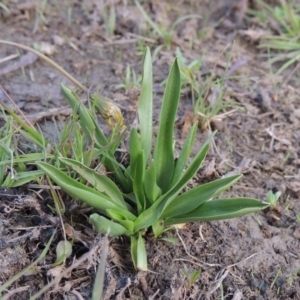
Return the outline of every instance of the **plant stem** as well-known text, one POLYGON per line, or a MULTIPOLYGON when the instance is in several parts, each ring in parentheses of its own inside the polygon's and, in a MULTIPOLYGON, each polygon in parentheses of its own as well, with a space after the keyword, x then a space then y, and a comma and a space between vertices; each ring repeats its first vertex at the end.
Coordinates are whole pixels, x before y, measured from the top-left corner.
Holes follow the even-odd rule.
POLYGON ((34 49, 24 45, 8 41, 2 40, 0 40, 0 44, 3 44, 16 47, 17 48, 33 53, 48 63, 57 70, 65 76, 73 83, 79 88, 83 91, 86 92, 89 90, 85 87, 71 75, 65 70, 52 60, 40 52, 34 49))

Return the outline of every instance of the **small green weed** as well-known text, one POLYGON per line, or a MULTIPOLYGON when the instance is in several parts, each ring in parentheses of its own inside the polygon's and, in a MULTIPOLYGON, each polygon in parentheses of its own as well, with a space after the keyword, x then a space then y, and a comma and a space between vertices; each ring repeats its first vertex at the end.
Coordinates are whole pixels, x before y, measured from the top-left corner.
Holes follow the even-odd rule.
POLYGON ((279 268, 277 271, 275 276, 270 286, 270 289, 272 289, 276 283, 276 281, 277 281, 279 277, 282 273, 281 269, 279 268))
POLYGON ((2 2, 0 2, 0 9, 4 10, 6 13, 10 14, 10 11, 6 3, 2 2))
POLYGON ((5 125, 1 128, 0 133, 0 187, 11 188, 21 186, 29 182, 34 181, 43 175, 39 170, 35 170, 27 171, 26 164, 41 160, 53 156, 45 151, 22 154, 22 151, 18 148, 18 144, 14 138, 16 135, 20 135, 28 141, 37 145, 39 149, 46 149, 47 141, 35 129, 28 125, 11 110, 2 103, 1 102, 2 113, 1 115, 5 121, 5 125), (15 125, 16 120, 22 127, 15 125), (10 116, 6 116, 5 112, 9 112, 10 116))
POLYGON ((277 70, 276 75, 281 74, 286 69, 300 59, 300 43, 299 39, 300 25, 300 4, 293 1, 281 1, 280 5, 274 6, 269 5, 263 1, 259 0, 255 0, 258 7, 257 11, 250 10, 249 13, 257 17, 263 23, 271 23, 272 28, 276 30, 276 34, 267 36, 264 36, 259 46, 261 48, 269 50, 276 50, 282 53, 281 54, 275 53, 271 53, 270 63, 273 64, 277 62, 284 62, 284 64, 277 70))
POLYGON ((192 97, 192 102, 194 109, 196 104, 195 102, 195 98, 199 93, 198 85, 200 69, 201 65, 201 61, 200 59, 196 59, 191 62, 192 63, 187 63, 187 61, 180 49, 177 46, 176 51, 176 56, 177 56, 180 69, 181 77, 181 83, 183 87, 185 86, 189 86, 191 91, 192 97))
POLYGON ((144 18, 156 33, 162 40, 165 44, 168 49, 170 49, 172 44, 172 38, 175 31, 176 26, 182 22, 188 19, 193 18, 201 18, 201 16, 196 14, 187 15, 179 18, 172 24, 170 28, 163 28, 163 26, 160 27, 156 22, 154 22, 144 9, 140 3, 136 0, 134 0, 134 2, 140 11, 144 18))
POLYGON ((268 190, 267 197, 267 202, 270 203, 270 208, 273 209, 277 209, 278 207, 277 201, 278 201, 281 195, 281 192, 279 191, 275 192, 277 193, 272 193, 274 192, 270 190, 269 192, 268 190))
POLYGON ((126 69, 125 81, 124 84, 120 84, 116 86, 117 89, 121 88, 130 89, 134 87, 140 87, 141 85, 141 80, 142 80, 141 76, 137 76, 136 73, 133 68, 131 68, 129 64, 127 64, 126 69))
POLYGON ((184 269, 183 273, 185 278, 187 281, 187 290, 190 290, 191 288, 194 284, 199 278, 201 275, 202 271, 201 269, 193 271, 192 271, 185 265, 184 264, 184 269))
POLYGON ((47 0, 43 0, 39 2, 37 2, 35 13, 35 18, 36 18, 34 27, 33 32, 36 33, 41 26, 42 30, 44 26, 48 24, 47 18, 45 16, 46 9, 48 4, 47 2, 48 2, 47 0))
POLYGON ((104 1, 102 0, 99 1, 100 7, 100 11, 104 24, 107 35, 110 39, 114 34, 114 33, 116 25, 116 15, 115 6, 113 2, 112 2, 108 5, 109 4, 104 4, 104 1))

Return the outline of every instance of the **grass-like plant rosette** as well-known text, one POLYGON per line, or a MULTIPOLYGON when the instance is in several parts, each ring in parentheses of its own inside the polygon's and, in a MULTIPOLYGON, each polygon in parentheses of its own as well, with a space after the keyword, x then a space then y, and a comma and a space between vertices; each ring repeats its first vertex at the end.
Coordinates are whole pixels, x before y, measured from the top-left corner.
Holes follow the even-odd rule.
POLYGON ((179 157, 175 160, 174 151, 174 126, 179 102, 181 81, 177 58, 173 63, 167 81, 160 116, 159 127, 156 142, 153 148, 152 107, 153 100, 152 77, 152 64, 150 51, 148 48, 144 58, 142 87, 138 105, 139 129, 131 128, 129 142, 129 148, 130 162, 127 168, 116 160, 114 154, 124 135, 114 134, 114 139, 108 139, 97 124, 95 117, 81 102, 77 95, 66 86, 62 86, 62 90, 74 112, 78 115, 81 126, 86 134, 95 144, 95 149, 99 149, 101 163, 107 168, 113 179, 98 173, 77 160, 64 157, 58 159, 61 165, 71 169, 74 174, 67 174, 63 169, 45 162, 37 162, 38 166, 67 193, 99 211, 101 214, 95 213, 90 216, 90 221, 97 230, 112 237, 124 235, 129 236, 131 241, 131 254, 135 268, 139 270, 147 270, 147 257, 144 240, 145 229, 151 227, 156 238, 164 231, 166 226, 197 221, 206 221, 232 218, 259 211, 267 207, 269 203, 250 198, 214 199, 220 193, 234 184, 242 175, 237 175, 216 180, 193 188, 182 193, 183 190, 199 170, 209 149, 209 144, 215 133, 209 137, 189 164, 191 152, 195 140, 198 123, 194 124, 190 129, 179 157), (80 182, 73 177, 81 177, 80 182), (87 181, 89 186, 85 185, 82 181, 87 181))

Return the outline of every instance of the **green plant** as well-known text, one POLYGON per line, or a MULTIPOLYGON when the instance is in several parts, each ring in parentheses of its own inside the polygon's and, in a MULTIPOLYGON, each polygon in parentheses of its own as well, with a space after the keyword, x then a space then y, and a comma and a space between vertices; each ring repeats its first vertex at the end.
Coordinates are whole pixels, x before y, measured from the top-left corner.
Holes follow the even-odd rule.
POLYGON ((227 101, 223 99, 224 94, 223 94, 225 82, 223 78, 217 79, 209 84, 210 96, 208 100, 207 89, 203 89, 202 91, 198 90, 198 95, 194 107, 194 111, 198 116, 199 123, 202 130, 210 129, 208 130, 211 131, 211 123, 215 123, 222 122, 222 120, 240 108, 237 104, 232 101, 227 101))
POLYGON ((278 278, 282 273, 281 269, 279 268, 277 271, 275 276, 270 286, 270 289, 272 289, 276 283, 276 282, 278 278))
POLYGON ((173 34, 177 25, 186 20, 192 18, 201 18, 201 16, 196 14, 187 15, 179 18, 172 24, 170 28, 160 28, 160 26, 150 18, 150 17, 139 2, 140 1, 134 0, 135 5, 137 6, 144 18, 152 28, 164 42, 165 42, 168 49, 171 47, 173 34))
MULTIPOLYGON (((94 137, 94 131, 91 127, 95 126, 90 123, 95 122, 97 110, 107 123, 109 127, 113 129, 111 140, 115 138, 120 139, 119 133, 124 130, 123 119, 120 109, 110 100, 102 97, 98 94, 94 94, 91 100, 93 107, 88 111, 81 108, 80 116, 81 120, 86 120, 90 126, 89 128, 78 125, 78 115, 74 114, 73 119, 66 123, 57 143, 52 146, 43 136, 40 132, 36 130, 21 112, 22 118, 4 104, 0 103, 5 124, 0 131, 0 187, 14 187, 23 185, 31 181, 35 181, 39 182, 39 178, 45 173, 40 170, 26 170, 26 164, 32 164, 41 160, 50 159, 52 164, 59 165, 58 156, 73 158, 89 166, 94 162, 95 158, 106 149, 101 143, 107 143, 107 147, 114 146, 114 143, 107 140, 99 130, 96 130, 96 137, 94 137), (32 153, 19 154, 18 143, 12 143, 12 137, 19 133, 32 145, 33 149, 32 153), (101 149, 94 147, 94 141, 97 140, 99 145, 100 138, 101 149), (89 148, 84 150, 84 143, 89 140, 89 148)), ((65 76, 79 88, 83 91, 88 92, 88 89, 57 64, 46 56, 38 51, 24 45, 2 40, 0 40, 0 44, 12 46, 35 54, 65 76)), ((73 103, 73 108, 77 111, 78 106, 83 107, 80 99, 78 103, 73 103)))
POLYGON ((197 123, 191 127, 181 152, 178 158, 174 158, 174 142, 173 138, 174 126, 180 95, 180 71, 177 58, 173 63, 166 85, 160 116, 159 128, 155 145, 153 150, 152 107, 152 64, 150 51, 148 47, 144 58, 142 87, 138 105, 139 129, 131 128, 129 140, 129 151, 130 161, 128 166, 119 163, 114 154, 124 136, 119 126, 120 134, 109 140, 104 135, 90 111, 83 105, 77 95, 70 89, 62 84, 62 91, 73 109, 74 114, 78 114, 81 126, 86 134, 95 145, 95 149, 99 149, 99 157, 101 162, 108 170, 114 180, 86 166, 82 162, 64 157, 57 158, 61 165, 55 166, 45 162, 37 162, 38 167, 42 170, 67 193, 100 211, 102 215, 95 213, 90 216, 90 221, 99 232, 107 234, 112 237, 123 235, 130 237, 132 258, 135 268, 141 270, 147 270, 147 258, 144 239, 147 229, 151 227, 155 237, 161 235, 167 226, 194 221, 205 221, 231 218, 258 211, 267 207, 269 203, 250 198, 214 199, 217 195, 234 184, 242 175, 237 175, 227 178, 223 178, 192 188, 188 191, 182 192, 199 169, 209 149, 209 144, 215 133, 208 138, 193 159, 187 164, 197 132, 197 123), (80 181, 88 181, 89 187, 80 181), (64 170, 69 167, 68 175, 64 170))
POLYGON ((199 89, 197 88, 198 84, 200 67, 201 65, 201 61, 200 59, 196 59, 192 61, 192 62, 188 64, 186 59, 180 49, 177 46, 176 51, 176 56, 177 56, 180 69, 181 79, 181 84, 184 86, 189 86, 191 91, 192 97, 192 103, 194 108, 195 106, 195 94, 198 95, 199 93, 199 89))
POLYGON ((291 273, 287 279, 287 284, 290 286, 294 286, 297 280, 297 278, 300 274, 300 268, 296 268, 295 270, 291 272, 291 273))
POLYGON ((125 83, 124 84, 120 84, 116 86, 117 90, 118 88, 122 88, 129 89, 135 87, 140 87, 141 80, 142 80, 141 76, 137 76, 134 70, 134 69, 131 68, 129 64, 127 64, 126 71, 125 79, 125 83))
POLYGON ((114 34, 115 29, 116 25, 116 15, 115 6, 113 2, 112 1, 108 8, 107 6, 109 5, 105 5, 103 2, 103 0, 102 0, 99 2, 100 6, 101 14, 104 24, 106 32, 109 38, 111 38, 114 34))
POLYGON ((38 3, 35 8, 35 16, 36 20, 35 21, 35 25, 33 31, 35 34, 40 26, 41 26, 43 29, 44 25, 48 25, 48 22, 45 16, 45 13, 47 5, 48 5, 47 0, 44 0, 39 2, 38 3))
POLYGON ((287 68, 300 59, 300 43, 299 39, 300 25, 300 4, 293 1, 280 1, 280 5, 271 6, 260 0, 255 0, 259 10, 257 11, 250 10, 249 13, 259 18, 263 23, 271 23, 272 28, 276 28, 276 34, 263 36, 259 46, 261 48, 267 49, 268 51, 275 50, 282 52, 281 54, 273 53, 271 55, 270 63, 272 64, 283 61, 285 63, 277 70, 276 75, 280 74, 287 68))
POLYGON ((5 123, 0 130, 0 187, 4 187, 9 188, 21 186, 31 181, 36 180, 44 174, 39 170, 27 170, 26 164, 34 163, 36 161, 51 157, 52 155, 46 152, 47 141, 35 129, 28 125, 10 109, 2 103, 0 103, 2 110, 1 115, 5 121, 5 123), (36 151, 32 153, 23 154, 19 148, 14 136, 19 135, 26 140, 38 146, 38 148, 43 148, 45 151, 40 152, 36 151), (5 111, 10 114, 6 116, 5 111))
POLYGON ((10 14, 10 10, 8 8, 7 4, 6 4, 2 2, 0 2, 0 9, 3 9, 6 13, 10 14))
POLYGON ((185 265, 184 264, 184 269, 183 274, 184 272, 184 277, 186 278, 187 282, 187 289, 189 290, 198 279, 200 276, 202 272, 202 270, 201 269, 190 272, 192 271, 185 265))
POLYGON ((270 205, 270 208, 273 209, 277 209, 277 206, 278 208, 277 202, 281 195, 281 193, 282 192, 278 191, 275 193, 274 194, 272 190, 270 190, 269 192, 268 190, 267 197, 267 201, 270 205))
MULTIPOLYGON (((240 108, 232 101, 225 101, 223 98, 223 92, 226 79, 222 78, 213 79, 210 76, 205 82, 199 81, 200 73, 201 59, 195 59, 189 64, 180 49, 177 46, 176 53, 180 69, 181 83, 183 87, 189 87, 191 92, 193 109, 193 119, 198 121, 202 130, 209 130, 211 133, 211 123, 221 122, 225 117, 231 114, 240 108), (208 91, 211 91, 211 97, 208 97, 208 91), (235 108, 228 110, 234 106, 235 108), (209 101, 208 98, 212 98, 209 101)), ((165 80, 162 84, 165 84, 165 80)))
POLYGON ((0 162, 9 160, 11 161, 10 165, 11 173, 6 179, 6 165, 4 164, 0 165, 0 187, 4 186, 6 180, 12 180, 14 178, 13 167, 13 156, 11 148, 12 137, 13 135, 12 125, 11 118, 5 117, 4 116, 5 124, 0 129, 0 162))

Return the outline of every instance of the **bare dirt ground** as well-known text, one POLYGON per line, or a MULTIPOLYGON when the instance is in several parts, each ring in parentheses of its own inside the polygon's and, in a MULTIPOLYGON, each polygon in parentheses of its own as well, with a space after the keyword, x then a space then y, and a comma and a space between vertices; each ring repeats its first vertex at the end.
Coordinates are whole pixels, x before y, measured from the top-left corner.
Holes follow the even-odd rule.
MULTIPOLYGON (((178 237, 179 243, 172 244, 147 238, 150 273, 136 273, 130 263, 127 239, 114 239, 110 241, 103 299, 300 299, 300 221, 296 218, 300 211, 299 195, 300 191, 300 112, 299 73, 289 74, 288 70, 280 76, 271 75, 267 59, 262 57, 253 40, 245 34, 246 30, 257 28, 245 15, 241 4, 247 1, 210 1, 152 1, 143 5, 154 21, 167 27, 177 18, 191 13, 201 15, 202 19, 192 18, 180 23, 175 29, 171 47, 158 48, 164 41, 155 39, 155 35, 130 0, 116 2, 116 25, 111 36, 106 29, 99 1, 90 0, 82 1, 22 1, 12 0, 8 2, 9 13, 0 9, 0 38, 30 46, 43 43, 49 56, 86 86, 99 90, 118 104, 128 118, 136 111, 137 89, 118 88, 124 81, 127 64, 132 67, 137 75, 141 74, 142 56, 145 45, 150 46, 153 54, 155 102, 158 110, 164 88, 161 84, 166 78, 170 64, 176 55, 175 51, 178 46, 188 62, 201 59, 199 86, 206 90, 208 100, 214 90, 204 84, 211 75, 215 78, 224 76, 227 66, 232 77, 225 82, 223 100, 236 102, 231 109, 240 108, 212 125, 218 129, 210 154, 193 184, 205 182, 229 173, 243 173, 243 178, 227 194, 231 196, 247 196, 265 200, 269 190, 282 192, 277 208, 231 220, 191 224, 178 231, 168 231, 168 237, 178 237), (193 282, 189 279, 192 272, 201 269, 203 273, 193 282), (218 27, 212 26, 222 19, 218 27)), ((5 282, 39 256, 55 229, 61 230, 56 216, 49 208, 53 203, 46 190, 37 196, 27 186, 17 190, 0 190, 0 284, 5 282)), ((41 60, 28 57, 23 68, 19 57, 0 64, 0 84, 28 117, 37 120, 45 135, 55 138, 53 120, 63 120, 65 116, 53 116, 48 110, 66 106, 67 102, 60 93, 60 83, 72 85, 65 77, 41 60), (40 119, 37 113, 46 112, 46 117, 40 119)), ((38 299, 90 299, 95 276, 96 259, 84 262, 38 299)), ((55 242, 60 241, 56 236, 45 259, 36 267, 7 289, 6 293, 20 291, 4 299, 28 299, 61 272, 49 272, 55 259, 55 242)), ((76 230, 73 253, 66 263, 66 268, 91 249, 99 238, 87 221, 88 212, 77 214, 73 201, 65 202, 68 208, 63 220, 76 230)), ((177 142, 180 147, 185 128, 189 124, 193 110, 190 91, 187 87, 183 90, 178 120, 177 142)), ((0 45, 0 60, 16 53, 24 58, 25 52, 18 52, 15 48, 0 45)), ((208 135, 207 130, 199 128, 198 139, 199 147, 208 135)), ((12 105, 1 90, 0 101, 12 105)))

